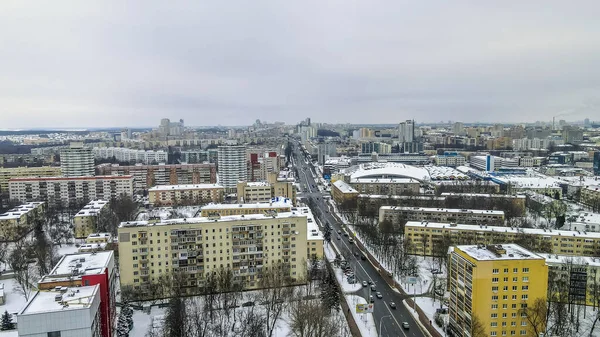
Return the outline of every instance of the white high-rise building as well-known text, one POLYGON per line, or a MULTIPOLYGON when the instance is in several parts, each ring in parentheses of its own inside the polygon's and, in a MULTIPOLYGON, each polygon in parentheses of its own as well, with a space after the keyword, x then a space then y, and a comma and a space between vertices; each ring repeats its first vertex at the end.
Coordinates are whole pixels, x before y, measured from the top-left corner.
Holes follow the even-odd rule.
POLYGON ((414 121, 410 120, 406 120, 405 122, 400 122, 398 131, 399 137, 399 142, 401 143, 406 142, 410 142, 409 143, 414 141, 414 121))
POLYGON ((60 156, 61 170, 64 177, 71 177, 94 176, 94 157, 91 148, 84 147, 82 142, 72 142, 68 148, 62 150, 60 156))
POLYGON ((224 187, 227 192, 236 191, 238 181, 247 181, 247 170, 246 147, 242 145, 240 146, 218 146, 218 182, 224 187))

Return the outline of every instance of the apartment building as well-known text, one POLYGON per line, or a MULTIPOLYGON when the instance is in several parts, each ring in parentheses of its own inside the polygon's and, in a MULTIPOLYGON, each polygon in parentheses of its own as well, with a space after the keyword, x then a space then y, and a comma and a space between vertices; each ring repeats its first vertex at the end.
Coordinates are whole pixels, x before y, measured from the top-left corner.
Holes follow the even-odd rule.
POLYGON ((224 190, 223 186, 216 184, 191 184, 187 185, 161 185, 152 187, 148 191, 149 203, 153 206, 157 207, 166 206, 189 205, 192 204, 196 205, 200 204, 204 204, 208 202, 214 202, 218 203, 223 201, 224 190))
POLYGON ((0 215, 0 241, 16 241, 32 230, 36 221, 44 219, 45 205, 43 202, 31 202, 13 208, 6 212, 0 215))
POLYGON ((90 202, 85 206, 75 215, 73 219, 74 231, 74 236, 79 239, 88 237, 92 233, 96 232, 97 228, 98 217, 100 213, 104 208, 108 206, 108 201, 100 200, 95 200, 90 202))
POLYGON ((292 182, 288 181, 274 181, 270 182, 239 182, 237 185, 237 192, 238 202, 243 203, 261 203, 270 202, 272 198, 280 197, 289 198, 294 204, 296 199, 296 188, 292 182))
POLYGON ((85 240, 86 243, 89 244, 110 243, 111 243, 113 239, 111 234, 109 233, 90 233, 85 240))
POLYGON ((418 180, 409 178, 356 178, 350 180, 350 186, 352 187, 361 194, 392 195, 396 195, 419 194, 420 188, 420 184, 418 180))
POLYGON ((225 188, 227 193, 235 192, 238 182, 243 181, 247 181, 247 173, 246 146, 219 146, 218 165, 219 181, 225 188))
POLYGON ((341 204, 348 203, 355 204, 358 198, 359 192, 351 186, 342 180, 337 180, 331 184, 331 193, 333 200, 339 205, 343 205, 341 204))
POLYGON ((0 193, 4 193, 8 194, 9 190, 9 181, 11 178, 30 177, 37 177, 58 176, 62 175, 60 167, 44 166, 42 167, 27 167, 5 168, 0 168, 0 193))
POLYGON ((68 254, 63 256, 48 275, 43 276, 38 282, 37 286, 41 293, 55 290, 68 288, 81 289, 87 286, 98 286, 99 304, 99 317, 101 336, 106 337, 113 337, 113 327, 117 324, 113 320, 116 314, 116 301, 115 296, 117 292, 117 284, 116 279, 117 275, 113 250, 95 252, 68 254))
POLYGON ((600 284, 600 258, 596 257, 575 256, 570 256, 550 254, 538 254, 544 257, 549 268, 549 294, 553 296, 553 300, 557 300, 561 299, 567 303, 571 303, 580 305, 597 306, 600 299, 600 295, 596 290, 600 284), (550 288, 553 285, 559 285, 558 280, 569 280, 569 284, 565 287, 560 289, 554 289, 550 288), (557 294, 556 291, 566 292, 566 294, 557 294))
POLYGON ((433 208, 417 207, 383 206, 379 209, 379 222, 388 221, 395 224, 404 221, 426 221, 446 223, 479 224, 500 225, 504 224, 504 211, 485 210, 463 209, 433 208))
POLYGON ((99 175, 132 175, 134 178, 134 192, 140 192, 157 185, 197 184, 213 184, 217 182, 217 176, 216 165, 213 163, 206 163, 202 164, 190 164, 148 165, 136 165, 124 166, 107 164, 97 165, 96 170, 99 175))
POLYGON ((506 242, 517 242, 519 238, 526 238, 531 240, 533 244, 545 251, 554 254, 573 256, 600 256, 600 233, 594 232, 537 229, 533 228, 520 228, 480 225, 467 225, 450 223, 433 223, 408 221, 405 226, 405 239, 411 242, 411 254, 431 256, 435 254, 435 246, 439 246, 444 242, 449 242, 454 245, 463 244, 490 244, 506 242))
POLYGON ((35 292, 23 309, 17 315, 18 323, 18 336, 22 337, 57 336, 102 337, 108 337, 103 332, 101 323, 100 298, 100 284, 90 286, 72 287, 60 287, 56 289, 35 292))
POLYGON ((534 328, 521 311, 528 306, 532 306, 536 299, 547 300, 548 270, 545 258, 529 251, 515 244, 479 245, 452 246, 449 251, 449 269, 448 286, 450 294, 449 303, 449 329, 453 336, 462 337, 470 337, 473 324, 479 324, 485 331, 485 336, 532 336, 534 328))
POLYGON ((111 200, 121 195, 133 195, 133 176, 95 176, 93 177, 50 177, 28 178, 14 178, 9 181, 9 190, 10 198, 23 202, 38 201, 44 201, 50 204, 63 204, 88 202, 95 199, 111 200))
POLYGON ((109 159, 114 158, 120 162, 125 162, 149 164, 153 164, 166 163, 168 159, 168 152, 163 150, 147 150, 113 147, 95 147, 92 149, 95 159, 109 159))
POLYGON ((515 212, 516 215, 521 216, 525 216, 527 196, 523 195, 497 194, 473 193, 457 193, 445 192, 440 194, 440 196, 446 199, 445 204, 449 207, 455 207, 458 205, 481 205, 480 208, 487 209, 498 209, 503 208, 504 204, 510 204, 515 212))
POLYGON ((291 200, 284 198, 276 198, 271 202, 266 203, 242 204, 211 204, 201 207, 201 216, 206 217, 218 215, 219 216, 246 215, 251 214, 262 214, 274 212, 281 213, 290 212, 293 207, 291 200))
POLYGON ((92 153, 92 149, 84 146, 83 142, 72 142, 69 147, 61 150, 60 159, 62 175, 66 177, 71 177, 94 176, 94 158, 92 153))
POLYGON ((445 166, 452 167, 465 166, 466 164, 466 160, 464 156, 457 154, 452 154, 436 155, 435 158, 435 162, 437 166, 445 166))
POLYGON ((580 201, 584 204, 597 209, 600 209, 600 181, 598 185, 591 185, 581 188, 580 201))
POLYGON ((139 221, 122 223, 118 229, 120 274, 121 285, 132 285, 136 291, 152 296, 143 285, 157 279, 160 275, 174 271, 181 271, 187 275, 186 288, 188 293, 197 293, 204 285, 206 275, 221 268, 232 269, 235 283, 242 283, 244 287, 250 289, 260 287, 260 276, 264 267, 271 267, 282 262, 283 267, 282 271, 294 282, 302 282, 307 260, 312 257, 323 257, 323 237, 308 208, 300 208, 295 211, 283 213, 239 215, 223 217, 219 216, 154 221, 139 221))

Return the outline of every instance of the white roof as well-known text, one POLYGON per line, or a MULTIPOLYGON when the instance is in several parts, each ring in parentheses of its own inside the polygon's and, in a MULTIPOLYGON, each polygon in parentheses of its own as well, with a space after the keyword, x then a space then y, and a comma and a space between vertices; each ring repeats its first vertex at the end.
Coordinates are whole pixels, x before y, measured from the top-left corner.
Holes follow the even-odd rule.
POLYGON ((434 208, 418 207, 412 207, 390 206, 382 206, 379 208, 385 210, 406 211, 419 212, 442 213, 448 213, 471 214, 485 214, 504 215, 504 211, 490 210, 463 209, 434 208))
POLYGON ((549 265, 556 264, 565 264, 584 265, 588 265, 596 267, 600 267, 600 258, 596 257, 576 256, 571 256, 551 254, 540 253, 540 255, 546 259, 546 261, 549 265))
POLYGON ((323 233, 319 229, 318 225, 309 207, 298 207, 297 212, 307 216, 307 241, 316 240, 323 240, 324 238, 323 233))
POLYGON ((246 185, 250 187, 268 187, 272 185, 267 182, 261 181, 259 182, 246 182, 246 185))
POLYGON ((92 201, 82 208, 75 216, 75 217, 86 216, 97 216, 103 207, 104 208, 108 203, 108 201, 100 200, 95 200, 97 201, 92 201))
POLYGON ((511 184, 515 188, 521 188, 525 189, 529 188, 533 189, 544 188, 560 188, 560 181, 552 177, 546 176, 521 176, 507 175, 505 176, 495 177, 494 180, 500 181, 506 184, 511 184))
POLYGON ((524 199, 527 197, 524 195, 516 195, 500 194, 496 194, 474 193, 459 193, 446 192, 439 194, 444 197, 449 196, 471 197, 478 198, 501 198, 520 199, 524 199))
POLYGON ((109 238, 113 236, 109 233, 90 233, 92 234, 88 235, 88 238, 109 238))
POLYGON ((32 203, 23 204, 19 206, 17 206, 2 214, 0 214, 0 222, 1 220, 12 219, 18 219, 22 216, 28 213, 39 206, 40 205, 44 203, 42 202, 30 202, 32 203))
POLYGON ((418 183, 420 182, 415 179, 409 178, 354 178, 356 179, 351 179, 351 183, 368 183, 391 184, 404 184, 409 183, 420 184, 418 183))
POLYGON ((239 208, 246 209, 255 209, 278 208, 292 208, 292 200, 285 198, 277 198, 274 202, 267 203, 229 204, 216 204, 212 203, 202 207, 201 210, 212 210, 235 209, 239 208))
POLYGON ((185 190, 208 189, 223 189, 223 186, 218 184, 183 184, 179 185, 158 185, 148 189, 149 192, 154 191, 164 191, 181 190, 185 190))
POLYGON ((86 275, 103 273, 102 272, 105 268, 109 268, 109 264, 113 256, 113 251, 103 251, 105 252, 89 253, 78 253, 65 255, 55 266, 48 276, 56 276, 73 274, 72 273, 74 269, 78 269, 80 274, 86 274, 86 275))
POLYGON ((348 184, 342 180, 336 180, 332 185, 334 186, 343 193, 358 193, 358 191, 348 184))
POLYGON ((372 162, 366 163, 348 169, 353 172, 351 175, 351 179, 366 178, 410 178, 420 181, 428 181, 430 177, 429 173, 426 169, 400 163, 382 162, 372 162))
POLYGON ((76 310, 87 309, 92 304, 95 297, 99 295, 99 285, 87 286, 67 288, 65 293, 53 290, 51 291, 37 291, 18 315, 36 314, 41 313, 56 311, 76 310), (57 295, 62 295, 62 301, 56 301, 57 295), (68 305, 63 305, 64 302, 68 305))
POLYGON ((437 197, 433 195, 429 196, 416 195, 402 195, 404 196, 395 195, 389 196, 391 195, 385 195, 365 194, 359 194, 358 197, 361 198, 385 199, 391 198, 392 199, 407 199, 413 200, 411 199, 424 200, 434 200, 441 201, 445 200, 445 197, 437 197))
POLYGON ((500 245, 466 245, 456 246, 455 248, 462 251, 471 257, 479 261, 494 260, 512 260, 535 259, 543 259, 545 258, 520 246, 515 244, 504 244, 500 245), (505 250, 505 253, 500 254, 491 247, 505 250))

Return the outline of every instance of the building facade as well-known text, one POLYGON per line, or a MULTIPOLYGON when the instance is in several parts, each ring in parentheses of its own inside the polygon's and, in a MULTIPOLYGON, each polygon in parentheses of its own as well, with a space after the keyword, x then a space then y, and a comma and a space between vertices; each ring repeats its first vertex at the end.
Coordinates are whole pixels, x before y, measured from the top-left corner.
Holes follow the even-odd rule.
POLYGON ((484 210, 462 209, 434 208, 414 207, 388 206, 382 206, 379 211, 379 222, 388 221, 394 224, 404 221, 426 221, 446 223, 479 224, 500 225, 504 224, 504 211, 484 210))
POLYGON ((0 168, 0 193, 9 193, 9 181, 11 178, 28 177, 40 177, 57 176, 61 176, 61 171, 60 167, 45 166, 41 167, 27 167, 5 168, 0 168))
POLYGON ((204 287, 207 275, 220 269, 230 269, 233 273, 233 281, 248 289, 260 287, 260 277, 265 267, 280 266, 283 273, 294 283, 302 283, 305 268, 308 258, 323 256, 323 238, 308 207, 293 212, 283 213, 245 215, 222 217, 217 216, 187 219, 174 219, 157 222, 142 221, 122 223, 118 229, 120 274, 121 285, 131 285, 136 291, 151 297, 144 285, 157 279, 160 275, 174 271, 184 272, 186 276, 185 284, 188 293, 196 293, 204 287))
POLYGON ((485 331, 485 336, 532 336, 535 327, 544 332, 545 326, 532 327, 530 321, 523 315, 522 310, 534 304, 535 300, 540 299, 547 301, 548 267, 543 257, 514 244, 504 244, 502 245, 472 245, 451 247, 449 253, 448 289, 450 294, 449 303, 449 329, 453 336, 462 337, 470 337, 477 324, 485 331))
POLYGON ((125 166, 105 164, 97 166, 96 170, 99 175, 132 175, 134 178, 134 192, 141 192, 154 186, 161 185, 196 184, 213 184, 217 182, 217 174, 216 165, 211 163, 207 164, 180 164, 158 165, 135 165, 125 166))
POLYGON ((274 198, 281 197, 290 199, 294 204, 296 199, 296 188, 292 182, 282 181, 275 181, 271 182, 239 182, 237 185, 237 197, 239 203, 268 203, 274 198))
POLYGON ((31 202, 13 208, 6 212, 0 215, 0 241, 16 241, 34 229, 35 223, 37 220, 42 221, 45 217, 45 204, 42 202, 31 202))
POLYGON ((352 187, 361 194, 388 195, 405 195, 410 194, 414 195, 419 194, 420 188, 420 183, 416 179, 404 178, 355 178, 350 180, 350 186, 352 187))
POLYGON ((98 217, 101 211, 106 207, 108 207, 108 201, 100 200, 95 200, 90 202, 85 206, 74 216, 73 220, 74 230, 74 237, 80 239, 88 237, 91 234, 96 232, 97 230, 98 217))
POLYGON ((337 180, 331 184, 331 194, 333 199, 337 205, 348 204, 352 205, 356 205, 357 200, 359 192, 351 186, 342 180, 337 180))
POLYGON ((216 184, 197 184, 193 185, 162 185, 153 187, 148 190, 149 203, 153 206, 158 207, 164 206, 195 205, 204 204, 210 202, 219 203, 223 201, 224 190, 223 186, 216 184))
POLYGON ((266 203, 242 204, 210 204, 201 208, 201 217, 220 216, 243 215, 254 214, 271 214, 272 212, 281 213, 292 212, 293 205, 289 199, 277 199, 272 202, 266 203))
POLYGON ((121 195, 133 195, 133 176, 95 176, 93 177, 51 177, 29 178, 14 178, 9 181, 9 188, 10 198, 24 202, 39 201, 43 201, 53 205, 62 203, 64 205, 71 203, 86 203, 95 199, 111 200, 121 195))
POLYGON ((246 146, 219 146, 218 165, 219 182, 223 185, 227 193, 236 192, 238 182, 243 181, 247 181, 247 171, 246 150, 246 146))
POLYGON ((436 165, 441 166, 456 167, 461 166, 465 166, 466 164, 466 158, 458 154, 445 154, 443 155, 436 155, 435 157, 435 161, 436 165))
POLYGON ((94 176, 94 157, 91 148, 84 147, 83 142, 72 142, 68 148, 62 149, 60 156, 61 169, 63 177, 71 177, 94 176))
POLYGON ((163 150, 146 150, 115 147, 94 147, 92 151, 95 158, 98 159, 114 159, 119 162, 128 162, 132 163, 153 164, 166 163, 168 160, 168 152, 163 150))

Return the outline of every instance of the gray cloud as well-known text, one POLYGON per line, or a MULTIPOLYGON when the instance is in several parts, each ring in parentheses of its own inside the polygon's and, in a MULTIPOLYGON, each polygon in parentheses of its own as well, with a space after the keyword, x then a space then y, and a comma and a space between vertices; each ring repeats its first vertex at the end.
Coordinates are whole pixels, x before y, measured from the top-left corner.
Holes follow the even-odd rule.
POLYGON ((495 2, 489 3, 466 1, 439 2, 379 1, 242 1, 182 3, 159 1, 45 2, 6 0, 0 6, 0 128, 56 126, 155 126, 161 117, 184 118, 188 125, 242 125, 257 119, 293 123, 306 116, 323 122, 394 123, 410 117, 422 121, 456 120, 469 121, 523 121, 546 120, 565 111, 575 111, 570 118, 600 117, 597 107, 584 102, 597 101, 600 84, 600 25, 594 14, 600 9, 598 1, 579 1, 576 6, 565 1, 495 2))

